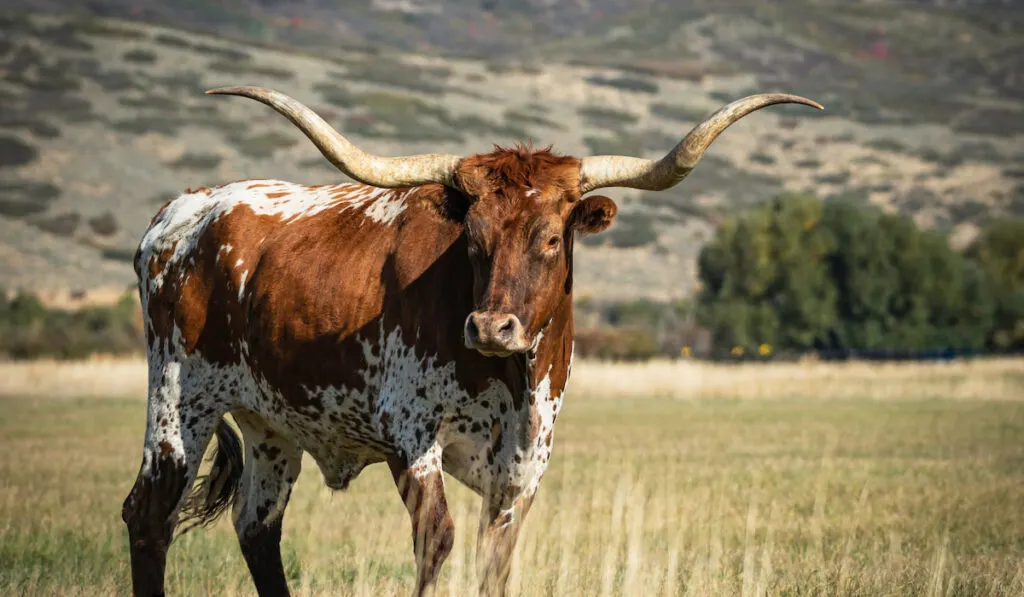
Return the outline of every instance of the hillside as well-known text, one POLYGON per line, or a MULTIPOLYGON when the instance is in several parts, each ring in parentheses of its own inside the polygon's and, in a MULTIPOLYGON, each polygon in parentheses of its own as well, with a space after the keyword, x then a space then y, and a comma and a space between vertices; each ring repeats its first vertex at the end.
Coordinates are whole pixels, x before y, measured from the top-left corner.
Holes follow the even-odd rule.
MULTIPOLYGON (((387 49, 381 27, 395 20, 414 24, 433 15, 362 6, 337 44, 314 46, 313 26, 302 51, 286 49, 288 27, 247 34, 236 25, 223 25, 224 35, 206 35, 167 26, 9 11, 0 22, 0 286, 56 293, 127 286, 134 280, 129 260, 142 230, 159 205, 185 188, 256 177, 319 183, 343 179, 284 118, 252 101, 203 96, 206 87, 244 83, 275 87, 307 103, 370 151, 391 154, 432 151, 470 153, 529 137, 572 154, 622 153, 655 157, 665 153, 700 118, 723 103, 752 92, 782 89, 821 100, 827 111, 767 109, 731 128, 714 146, 692 177, 675 190, 655 195, 612 189, 622 214, 611 232, 587 240, 577 255, 578 294, 605 299, 684 296, 692 291, 697 253, 721 217, 740 206, 762 201, 781 190, 810 190, 822 196, 849 193, 952 233, 956 242, 967 240, 980 221, 1024 212, 1024 105, 1022 98, 1020 17, 998 2, 966 15, 947 9, 927 11, 874 4, 840 12, 807 7, 817 17, 796 21, 778 5, 742 17, 648 2, 662 17, 639 20, 635 10, 609 0, 598 22, 569 27, 573 3, 551 4, 550 33, 538 29, 530 51, 462 45, 454 35, 439 49, 446 29, 411 27, 430 39, 391 34, 387 49), (907 29, 876 30, 882 9, 907 29), (404 54, 418 48, 437 52, 404 54)), ((288 15, 279 2, 265 2, 260 12, 245 3, 221 2, 266 24, 288 15)), ((140 2, 138 18, 169 20, 158 3, 140 2)), ((524 14, 498 5, 490 14, 504 25, 524 14)), ((193 20, 176 16, 178 26, 209 28, 206 11, 193 20)), ((25 2, 40 9, 59 9, 61 2, 25 2)), ((457 1, 471 23, 483 18, 457 1)), ((115 14, 123 4, 108 1, 101 8, 115 14)), ((318 4, 310 1, 303 9, 315 16, 318 4)), ((503 26, 496 40, 517 29, 503 26)))

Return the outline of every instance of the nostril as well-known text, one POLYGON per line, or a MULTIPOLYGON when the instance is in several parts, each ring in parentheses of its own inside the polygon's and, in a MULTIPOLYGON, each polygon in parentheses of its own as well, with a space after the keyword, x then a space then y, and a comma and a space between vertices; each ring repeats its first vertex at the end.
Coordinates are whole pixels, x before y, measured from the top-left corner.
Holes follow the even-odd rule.
POLYGON ((474 317, 470 316, 467 320, 465 331, 467 338, 473 341, 479 340, 479 330, 474 317))
POLYGON ((513 317, 509 317, 501 324, 498 330, 500 334, 509 334, 514 330, 515 326, 515 321, 513 317))

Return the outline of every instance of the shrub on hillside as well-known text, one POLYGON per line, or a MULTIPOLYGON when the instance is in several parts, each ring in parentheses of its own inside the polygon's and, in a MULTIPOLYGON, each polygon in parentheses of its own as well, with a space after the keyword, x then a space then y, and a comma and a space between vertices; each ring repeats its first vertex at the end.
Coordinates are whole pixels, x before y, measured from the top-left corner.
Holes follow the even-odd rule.
POLYGON ((119 229, 118 223, 114 215, 108 211, 102 214, 89 218, 88 223, 91 230, 96 234, 100 236, 111 236, 117 233, 119 229))
POLYGON ((38 151, 32 146, 25 143, 16 137, 10 136, 0 136, 0 168, 11 167, 18 167, 30 163, 38 158, 38 151))
POLYGON ((631 76, 605 77, 606 76, 593 76, 585 78, 587 82, 596 85, 609 87, 621 90, 649 94, 655 94, 659 91, 659 87, 656 82, 643 78, 631 76))
POLYGON ((132 295, 127 293, 115 306, 89 307, 74 311, 47 308, 39 299, 29 293, 19 293, 10 299, 0 288, 0 358, 19 359, 49 358, 68 359, 85 358, 94 354, 128 354, 140 352, 144 347, 138 307, 132 295))
POLYGON ((151 65, 157 61, 157 56, 155 52, 143 49, 134 49, 126 52, 122 55, 122 59, 127 62, 151 65))
POLYGON ((575 354, 582 358, 596 359, 610 361, 630 361, 650 359, 656 355, 658 347, 656 341, 650 331, 639 327, 623 327, 621 328, 594 328, 577 330, 574 341, 575 354))

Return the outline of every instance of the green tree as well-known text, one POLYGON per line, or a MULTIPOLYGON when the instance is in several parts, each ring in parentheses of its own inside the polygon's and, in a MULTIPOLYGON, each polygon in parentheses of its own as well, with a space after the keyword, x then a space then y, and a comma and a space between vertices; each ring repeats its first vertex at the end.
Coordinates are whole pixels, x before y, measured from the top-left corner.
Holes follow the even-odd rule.
POLYGON ((805 194, 787 194, 779 197, 771 203, 772 215, 771 228, 773 261, 775 266, 775 281, 769 293, 780 327, 774 342, 782 348, 807 349, 823 345, 835 316, 836 288, 825 265, 828 257, 834 249, 835 240, 830 230, 821 225, 825 205, 813 196, 805 194))
MULTIPOLYGON (((698 259, 702 286, 697 313, 702 324, 712 329, 719 352, 738 345, 750 351, 763 343, 790 350, 839 349, 918 351, 945 348, 980 348, 989 337, 997 307, 992 297, 990 278, 1017 279, 1024 267, 1007 274, 1012 258, 1024 254, 1006 238, 1022 239, 1024 235, 1001 232, 999 250, 987 253, 990 272, 951 249, 944 234, 920 230, 911 218, 884 213, 851 199, 839 197, 823 202, 809 195, 789 193, 726 220, 698 259)), ((1020 281, 1004 290, 1005 329, 1022 331, 1020 281)))
POLYGON ((1001 349, 1024 349, 1024 218, 999 219, 983 229, 967 251, 967 256, 976 263, 985 281, 990 287, 994 303, 994 325, 987 341, 991 347, 1001 349))
POLYGON ((891 239, 886 236, 879 225, 880 213, 847 200, 839 200, 827 202, 822 223, 834 236, 836 250, 828 257, 829 273, 837 288, 836 320, 832 326, 828 347, 846 349, 876 349, 884 347, 888 330, 891 325, 889 306, 897 286, 898 270, 889 259, 891 239))
POLYGON ((789 349, 809 349, 823 342, 834 317, 835 289, 825 265, 834 243, 830 232, 822 226, 823 206, 820 200, 805 194, 783 194, 768 203, 733 217, 724 223, 699 257, 699 273, 702 285, 698 308, 700 322, 713 329, 719 350, 737 346, 752 350, 763 344, 789 349))

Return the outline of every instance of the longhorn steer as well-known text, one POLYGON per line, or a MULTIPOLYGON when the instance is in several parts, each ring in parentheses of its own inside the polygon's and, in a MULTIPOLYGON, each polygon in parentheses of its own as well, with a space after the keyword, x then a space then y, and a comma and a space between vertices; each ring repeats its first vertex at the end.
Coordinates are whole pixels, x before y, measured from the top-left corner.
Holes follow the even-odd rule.
POLYGON ((304 451, 314 457, 329 487, 343 490, 368 463, 387 462, 412 520, 417 575, 415 594, 430 593, 453 542, 454 527, 445 502, 443 470, 484 497, 476 564, 481 594, 503 595, 515 540, 550 458, 554 425, 561 407, 573 353, 572 253, 575 234, 601 232, 612 223, 617 206, 605 196, 582 196, 595 189, 612 186, 662 190, 682 181, 720 131, 750 112, 776 103, 818 104, 793 95, 755 95, 730 104, 698 126, 665 158, 655 161, 619 156, 573 158, 521 146, 468 157, 437 155, 385 158, 363 153, 302 104, 273 90, 236 86, 207 92, 246 96, 265 103, 292 120, 334 165, 360 183, 308 186, 268 180, 244 181, 187 193, 166 204, 153 219, 134 257, 148 340, 149 400, 141 470, 122 510, 130 538, 133 589, 138 596, 163 594, 166 552, 178 522, 207 523, 232 503, 240 546, 260 595, 288 594, 279 548, 283 515, 304 451), (192 489, 207 444, 215 433, 219 444, 210 473, 192 489), (244 463, 239 439, 222 418, 231 413, 245 446, 244 463))

